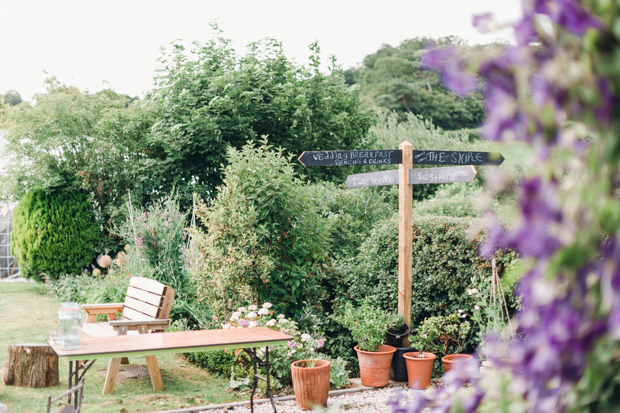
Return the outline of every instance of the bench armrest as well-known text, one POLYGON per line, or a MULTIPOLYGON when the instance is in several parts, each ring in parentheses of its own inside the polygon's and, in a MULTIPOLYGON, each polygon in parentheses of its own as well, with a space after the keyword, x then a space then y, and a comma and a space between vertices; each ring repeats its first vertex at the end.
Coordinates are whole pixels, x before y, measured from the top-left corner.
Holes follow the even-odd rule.
POLYGON ((118 327, 125 326, 129 330, 137 330, 139 325, 140 326, 146 325, 148 330, 162 331, 167 329, 169 327, 170 319, 162 319, 158 320, 119 320, 110 321, 107 323, 115 329, 116 331, 118 327))
POLYGON ((122 312, 124 307, 124 303, 106 303, 102 304, 85 304, 80 307, 85 310, 89 314, 97 314, 118 313, 122 312))

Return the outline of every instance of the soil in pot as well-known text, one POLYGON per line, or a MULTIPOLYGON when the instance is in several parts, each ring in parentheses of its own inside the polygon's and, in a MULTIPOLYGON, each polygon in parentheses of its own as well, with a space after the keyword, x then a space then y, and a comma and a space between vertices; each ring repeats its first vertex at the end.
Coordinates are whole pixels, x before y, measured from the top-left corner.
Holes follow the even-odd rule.
POLYGON ((423 390, 428 388, 430 384, 431 376, 434 362, 436 358, 436 354, 424 352, 424 358, 419 358, 419 352, 410 352, 403 355, 406 361, 408 376, 408 387, 414 389, 419 389, 423 390))
POLYGON ((404 382, 408 382, 408 376, 407 371, 406 362, 403 356, 406 353, 413 352, 417 349, 413 348, 409 348, 397 347, 392 359, 389 379, 395 381, 404 382))
POLYGON ((311 410, 318 405, 326 407, 330 384, 330 369, 331 365, 328 360, 310 360, 316 362, 315 367, 304 367, 309 360, 302 360, 291 363, 291 371, 293 386, 297 404, 302 409, 307 410, 311 410))
POLYGON ((395 347, 402 347, 406 338, 408 337, 410 329, 406 323, 401 329, 397 330, 388 329, 386 335, 385 344, 395 347))
POLYGON ((355 346, 354 348, 357 353, 360 368, 360 372, 362 385, 372 387, 385 387, 388 383, 391 363, 393 355, 396 351, 396 348, 388 345, 381 345, 377 352, 364 351, 355 346))
POLYGON ((444 367, 444 371, 447 372, 451 369, 454 363, 456 363, 468 360, 472 358, 472 356, 468 354, 453 354, 451 355, 445 356, 441 359, 444 367))

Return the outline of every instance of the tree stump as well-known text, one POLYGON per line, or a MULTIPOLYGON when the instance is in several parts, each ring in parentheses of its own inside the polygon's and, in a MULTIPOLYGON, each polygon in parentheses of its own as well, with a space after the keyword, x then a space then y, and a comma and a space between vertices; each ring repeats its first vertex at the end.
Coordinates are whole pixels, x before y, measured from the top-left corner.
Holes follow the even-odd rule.
POLYGON ((11 385, 19 387, 41 388, 58 385, 59 381, 59 375, 58 356, 48 344, 19 344, 7 346, 8 356, 4 366, 0 371, 0 375, 5 385, 11 385))

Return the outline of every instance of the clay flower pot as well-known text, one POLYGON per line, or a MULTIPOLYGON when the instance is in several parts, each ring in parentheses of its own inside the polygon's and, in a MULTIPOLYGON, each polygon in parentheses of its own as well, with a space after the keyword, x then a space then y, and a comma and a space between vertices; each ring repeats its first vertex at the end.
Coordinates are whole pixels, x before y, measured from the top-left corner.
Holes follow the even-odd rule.
POLYGON ((381 345, 377 352, 364 351, 355 346, 354 348, 357 353, 358 357, 362 385, 370 387, 383 387, 388 385, 390 368, 393 355, 396 351, 396 348, 388 345, 381 345))
POLYGON ((434 362, 436 358, 436 354, 424 352, 424 358, 419 358, 419 352, 410 352, 403 355, 406 361, 408 377, 408 387, 414 389, 427 389, 429 386, 434 362))
POLYGON ((453 363, 456 363, 468 360, 472 358, 472 356, 468 354, 454 354, 446 356, 445 356, 441 359, 443 363, 445 373, 446 372, 448 372, 452 367, 453 363))
POLYGON ((318 405, 326 407, 330 384, 330 368, 331 364, 328 360, 312 360, 316 362, 315 367, 300 367, 310 360, 302 360, 291 363, 291 372, 294 391, 297 403, 300 408, 306 410, 312 410, 314 406, 318 405))

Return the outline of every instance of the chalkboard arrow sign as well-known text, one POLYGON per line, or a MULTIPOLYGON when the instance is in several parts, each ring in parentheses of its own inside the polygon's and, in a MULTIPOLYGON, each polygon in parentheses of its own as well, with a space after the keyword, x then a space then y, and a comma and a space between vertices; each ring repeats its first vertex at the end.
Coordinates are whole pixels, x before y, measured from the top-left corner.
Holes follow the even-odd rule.
POLYGON ((357 151, 306 151, 302 153, 298 159, 305 167, 327 166, 343 166, 366 165, 374 165, 397 164, 401 163, 402 157, 400 150, 361 150, 357 151))
POLYGON ((349 189, 377 186, 394 185, 399 183, 399 170, 387 170, 389 171, 384 171, 351 175, 347 176, 346 184, 349 189))
MULTIPOLYGON (((413 169, 409 170, 409 184, 431 184, 448 183, 471 182, 475 177, 477 173, 476 169, 471 165, 463 166, 413 169)), ((349 189, 378 186, 395 185, 399 183, 399 170, 390 170, 377 172, 351 175, 347 177, 346 184, 349 189)))
POLYGON ((500 165, 504 160, 503 156, 499 153, 495 152, 478 152, 456 151, 441 151, 419 150, 413 150, 413 164, 420 164, 447 165, 500 165))
POLYGON ((423 184, 456 183, 461 183, 473 181, 477 173, 476 169, 471 165, 464 166, 445 167, 431 168, 409 169, 409 184, 423 184))

